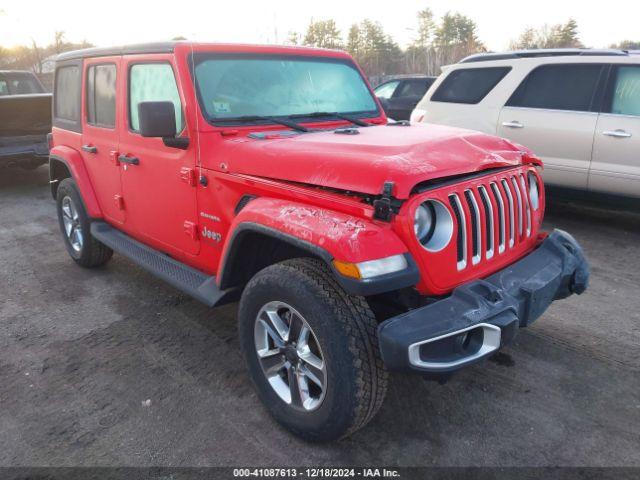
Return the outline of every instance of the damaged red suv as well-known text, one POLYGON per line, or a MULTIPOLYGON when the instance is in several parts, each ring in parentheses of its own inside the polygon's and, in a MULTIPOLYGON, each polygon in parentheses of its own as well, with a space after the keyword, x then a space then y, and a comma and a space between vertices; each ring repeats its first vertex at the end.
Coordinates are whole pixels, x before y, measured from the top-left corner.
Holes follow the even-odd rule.
POLYGON ((238 322, 241 347, 259 397, 277 421, 304 439, 324 441, 349 435, 369 422, 384 401, 388 372, 407 371, 433 377, 444 376, 493 354, 543 313, 552 301, 585 291, 590 273, 581 248, 569 234, 557 230, 549 234, 541 231, 545 201, 540 159, 526 149, 500 138, 465 130, 403 122, 389 123, 361 70, 347 53, 321 49, 190 43, 177 42, 79 51, 57 57, 50 173, 64 244, 74 261, 85 268, 103 265, 117 252, 210 307, 239 300, 238 322))

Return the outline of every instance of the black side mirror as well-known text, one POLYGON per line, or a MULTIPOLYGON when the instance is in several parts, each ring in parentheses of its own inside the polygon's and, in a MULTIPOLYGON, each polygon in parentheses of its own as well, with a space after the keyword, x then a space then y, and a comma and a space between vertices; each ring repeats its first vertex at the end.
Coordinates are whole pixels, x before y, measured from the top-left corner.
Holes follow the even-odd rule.
POLYGON ((177 131, 175 116, 175 108, 173 103, 169 101, 150 101, 148 102, 140 102, 138 105, 139 129, 141 136, 146 137, 161 137, 165 146, 182 149, 187 149, 189 145, 189 139, 186 137, 176 137, 177 131))
POLYGON ((140 134, 144 137, 176 137, 176 132, 175 109, 173 103, 168 101, 151 101, 149 102, 140 102, 138 105, 139 129, 140 134))

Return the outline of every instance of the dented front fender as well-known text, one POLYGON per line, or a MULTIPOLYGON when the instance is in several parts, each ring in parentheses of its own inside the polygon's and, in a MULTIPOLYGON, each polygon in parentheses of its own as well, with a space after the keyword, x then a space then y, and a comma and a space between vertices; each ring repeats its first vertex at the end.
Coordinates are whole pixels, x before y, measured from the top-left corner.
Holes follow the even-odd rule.
POLYGON ((248 230, 257 231, 262 234, 274 236, 326 261, 344 288, 351 293, 361 295, 370 295, 414 285, 419 279, 418 271, 404 244, 389 225, 356 217, 343 213, 281 199, 267 198, 258 198, 248 203, 235 218, 231 226, 229 235, 223 250, 223 260, 219 276, 220 288, 226 288, 227 268, 230 259, 234 254, 234 247, 240 236, 248 230), (348 279, 339 274, 333 266, 332 260, 355 263, 387 257, 400 254, 407 256, 409 267, 405 271, 365 280, 348 279))

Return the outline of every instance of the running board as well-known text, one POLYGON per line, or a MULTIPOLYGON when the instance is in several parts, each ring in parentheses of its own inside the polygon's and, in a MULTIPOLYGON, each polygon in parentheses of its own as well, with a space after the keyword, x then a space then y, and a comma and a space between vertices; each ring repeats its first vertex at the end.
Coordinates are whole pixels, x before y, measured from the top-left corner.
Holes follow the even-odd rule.
POLYGON ((98 240, 116 252, 125 256, 151 273, 210 307, 237 300, 237 289, 223 290, 218 289, 215 277, 207 275, 174 259, 163 253, 139 242, 122 232, 112 227, 106 223, 97 221, 91 223, 91 234, 98 240))

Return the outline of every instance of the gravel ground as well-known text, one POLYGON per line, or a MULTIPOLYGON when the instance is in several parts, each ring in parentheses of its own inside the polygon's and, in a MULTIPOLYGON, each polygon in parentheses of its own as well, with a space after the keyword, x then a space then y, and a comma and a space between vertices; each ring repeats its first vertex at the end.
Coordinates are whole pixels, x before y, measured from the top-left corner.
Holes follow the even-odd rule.
POLYGON ((49 194, 47 168, 29 172, 0 170, 0 457, 0 466, 48 465, 150 466, 327 465, 550 466, 640 466, 640 216, 563 205, 550 208, 546 227, 568 229, 584 246, 592 266, 592 283, 588 293, 556 303, 537 323, 519 334, 515 343, 495 358, 465 370, 443 386, 414 376, 393 375, 385 405, 370 425, 347 440, 327 445, 307 445, 282 430, 271 420, 253 392, 241 360, 236 336, 235 305, 209 310, 117 255, 105 268, 89 271, 77 267, 68 257, 59 236, 54 204, 49 194))

